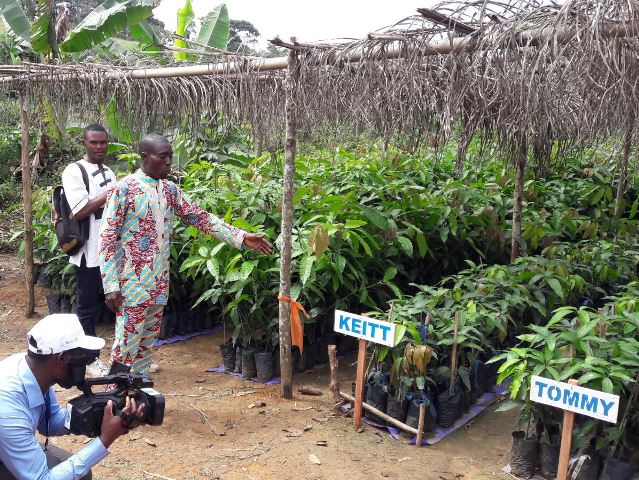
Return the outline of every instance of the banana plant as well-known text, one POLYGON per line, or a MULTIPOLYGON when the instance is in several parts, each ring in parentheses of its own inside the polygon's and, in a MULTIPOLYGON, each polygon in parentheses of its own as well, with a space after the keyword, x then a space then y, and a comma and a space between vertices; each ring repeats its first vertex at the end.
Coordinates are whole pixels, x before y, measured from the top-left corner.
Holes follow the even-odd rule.
MULTIPOLYGON (((196 37, 197 43, 192 48, 188 42, 182 38, 176 38, 174 46, 184 49, 198 50, 203 54, 207 53, 205 49, 198 45, 205 45, 220 50, 225 50, 229 39, 230 22, 228 10, 225 4, 220 4, 207 14, 203 21, 199 31, 196 37)), ((191 0, 186 0, 184 5, 177 12, 177 22, 176 35, 179 37, 186 37, 189 29, 192 25, 195 18, 195 13, 192 6, 191 0)), ((197 60, 197 56, 188 52, 176 51, 175 56, 176 60, 181 61, 190 61, 197 60)))
POLYGON ((17 37, 27 46, 44 55, 52 54, 56 56, 85 51, 99 45, 127 28, 131 28, 133 36, 145 41, 147 46, 151 37, 152 41, 158 41, 146 20, 152 13, 153 9, 159 5, 159 0, 107 0, 102 3, 91 12, 58 44, 55 27, 55 6, 53 0, 38 0, 38 16, 32 25, 21 8, 18 0, 0 0, 0 14, 13 34, 17 37))

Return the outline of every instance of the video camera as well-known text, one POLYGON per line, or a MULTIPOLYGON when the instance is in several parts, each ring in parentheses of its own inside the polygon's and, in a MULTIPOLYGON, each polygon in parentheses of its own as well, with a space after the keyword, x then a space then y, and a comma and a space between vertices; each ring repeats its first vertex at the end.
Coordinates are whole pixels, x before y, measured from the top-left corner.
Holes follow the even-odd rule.
POLYGON ((113 402, 113 414, 119 416, 130 425, 136 417, 124 414, 123 409, 125 405, 127 396, 135 400, 137 405, 144 404, 144 417, 142 422, 152 425, 161 425, 164 417, 165 401, 164 396, 152 388, 154 383, 148 378, 141 375, 130 373, 119 373, 111 375, 84 380, 80 388, 83 394, 69 401, 67 405, 68 414, 65 423, 66 428, 73 434, 84 435, 88 437, 96 437, 100 435, 104 409, 109 399, 113 402), (92 388, 99 385, 114 385, 113 389, 107 392, 93 393, 92 388))

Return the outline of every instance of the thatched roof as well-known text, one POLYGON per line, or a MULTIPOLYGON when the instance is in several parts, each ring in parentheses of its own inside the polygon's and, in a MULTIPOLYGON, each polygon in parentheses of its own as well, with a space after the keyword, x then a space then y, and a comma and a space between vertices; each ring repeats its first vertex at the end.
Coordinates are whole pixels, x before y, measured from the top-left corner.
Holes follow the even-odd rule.
MULTIPOLYGON (((503 1, 445 2, 431 10, 422 9, 415 15, 356 42, 287 45, 300 55, 298 94, 299 133, 303 135, 351 134, 372 134, 386 139, 404 134, 419 138, 429 132, 446 137, 460 124, 486 137, 496 135, 509 140, 525 136, 538 142, 551 138, 585 144, 620 134, 638 115, 639 5, 633 0, 572 0, 560 5, 546 2, 507 0, 503 1)), ((144 129, 150 119, 173 125, 187 120, 189 128, 198 129, 202 115, 221 111, 233 122, 250 123, 259 136, 272 142, 281 137, 284 124, 284 86, 286 59, 254 59, 220 53, 205 65, 156 69, 94 64, 0 66, 0 75, 10 88, 29 85, 33 97, 42 96, 59 112, 72 113, 82 118, 99 114, 111 98, 116 100, 119 112, 131 123, 144 129)))

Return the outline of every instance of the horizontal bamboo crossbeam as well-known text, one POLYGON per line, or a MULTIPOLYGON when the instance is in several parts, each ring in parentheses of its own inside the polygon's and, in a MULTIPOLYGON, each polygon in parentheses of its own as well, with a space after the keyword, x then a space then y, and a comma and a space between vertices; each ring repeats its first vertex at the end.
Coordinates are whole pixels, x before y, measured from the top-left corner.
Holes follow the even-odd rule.
MULTIPOLYGON (((552 39, 559 44, 565 44, 573 40, 579 32, 576 28, 561 28, 545 27, 522 32, 513 36, 500 36, 496 35, 459 37, 436 40, 419 45, 393 47, 371 54, 369 49, 355 50, 339 60, 354 63, 366 60, 396 59, 411 55, 429 56, 485 50, 538 46, 552 39)), ((258 73, 287 69, 287 57, 278 57, 234 62, 211 63, 178 67, 147 68, 107 72, 101 76, 101 80, 114 80, 125 78, 138 80, 238 74, 253 72, 258 73)), ((66 70, 60 74, 54 72, 58 67, 37 68, 38 74, 43 76, 30 77, 28 69, 24 69, 25 79, 18 75, 0 77, 0 83, 27 81, 34 82, 83 80, 91 78, 89 74, 79 69, 76 73, 66 70)), ((623 38, 639 36, 639 20, 620 23, 604 23, 599 28, 599 38, 623 38)), ((7 67, 0 64, 0 70, 7 67)))

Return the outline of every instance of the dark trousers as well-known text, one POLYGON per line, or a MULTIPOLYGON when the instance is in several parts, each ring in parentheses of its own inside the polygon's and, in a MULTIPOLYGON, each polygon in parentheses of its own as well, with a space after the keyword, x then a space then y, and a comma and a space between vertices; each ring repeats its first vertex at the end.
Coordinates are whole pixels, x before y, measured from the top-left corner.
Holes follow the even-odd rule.
MULTIPOLYGON (((104 300, 102 281, 99 267, 90 268, 86 267, 86 261, 83 254, 80 267, 76 267, 77 289, 77 315, 86 335, 96 336, 95 323, 96 315, 104 300)), ((99 351, 95 351, 95 355, 99 356, 99 351)))
MULTIPOLYGON (((68 459, 71 455, 71 453, 56 446, 49 444, 46 451, 47 464, 50 469, 62 462, 68 459)), ((6 468, 1 462, 0 464, 0 480, 17 480, 6 468)), ((92 472, 90 471, 80 480, 92 480, 92 472)))

